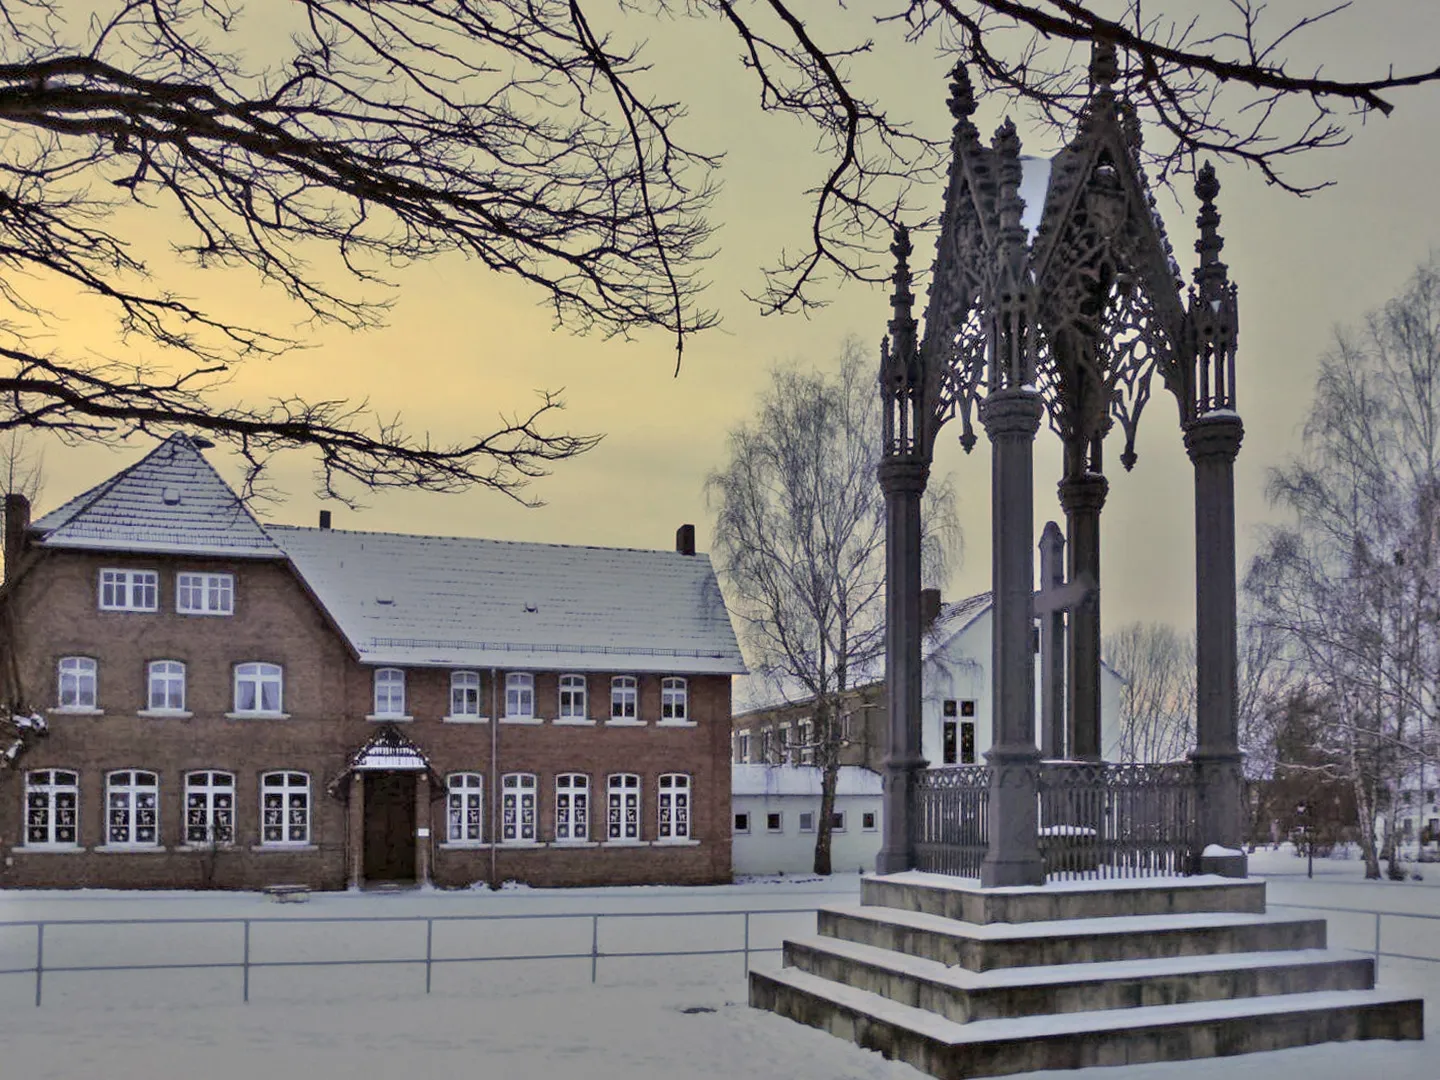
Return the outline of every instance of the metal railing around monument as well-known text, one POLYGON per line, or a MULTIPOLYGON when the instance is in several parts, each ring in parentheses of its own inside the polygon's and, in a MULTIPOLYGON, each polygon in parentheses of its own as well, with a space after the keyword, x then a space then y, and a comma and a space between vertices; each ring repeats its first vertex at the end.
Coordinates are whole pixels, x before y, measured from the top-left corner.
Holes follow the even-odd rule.
MULTIPOLYGON (((1144 764, 1049 761, 1042 763, 1037 796, 1041 854, 1045 861, 1047 880, 1165 876, 1191 873, 1197 853, 1195 771, 1189 763, 1144 764)), ((988 796, 992 769, 977 765, 924 769, 918 773, 913 791, 912 820, 917 831, 914 848, 917 870, 978 878, 989 840, 988 796)))

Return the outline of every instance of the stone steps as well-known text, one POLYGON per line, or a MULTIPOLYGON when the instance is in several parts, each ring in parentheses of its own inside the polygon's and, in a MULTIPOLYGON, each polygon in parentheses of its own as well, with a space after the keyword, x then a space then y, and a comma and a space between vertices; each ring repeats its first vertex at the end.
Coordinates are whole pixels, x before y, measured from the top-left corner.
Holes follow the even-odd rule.
POLYGON ((979 971, 1003 968, 1231 953, 1284 951, 1325 947, 1326 924, 1323 919, 1303 919, 1263 914, 1224 912, 1086 919, 1052 922, 972 924, 927 913, 859 905, 828 905, 818 909, 818 933, 979 971))
POLYGON ((1292 994, 1266 998, 974 1021, 962 1024, 876 994, 792 968, 751 972, 750 1004, 822 1030, 911 1065, 942 1080, 1010 1074, 1027 1071, 1214 1057, 1355 1039, 1414 1039, 1423 1037, 1422 1003, 1393 993, 1373 990, 1292 994))
POLYGON ((823 906, 817 914, 818 935, 785 942, 782 969, 751 971, 750 1004, 825 1030, 947 1080, 1037 1070, 1211 1057, 1354 1039, 1422 1039, 1424 1002, 1374 989, 1374 960, 1360 954, 1325 950, 1326 922, 1265 914, 1264 883, 1211 878, 1052 883, 1044 887, 982 890, 977 882, 913 873, 862 879, 862 904, 823 906))
POLYGON ((1373 962, 1364 955, 1317 950, 1211 955, 974 971, 863 944, 823 936, 786 941, 784 949, 784 966, 872 992, 959 1023, 1011 1017, 1093 1011, 1310 992, 1367 989, 1374 987, 1373 962))

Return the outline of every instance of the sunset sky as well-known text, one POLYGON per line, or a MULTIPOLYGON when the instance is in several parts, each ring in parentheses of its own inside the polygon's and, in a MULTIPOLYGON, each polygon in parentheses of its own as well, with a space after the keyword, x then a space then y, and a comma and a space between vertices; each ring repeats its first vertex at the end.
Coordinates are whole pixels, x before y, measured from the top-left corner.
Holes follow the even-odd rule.
MULTIPOLYGON (((568 408, 558 419, 571 432, 606 434, 600 446, 529 488, 546 506, 528 510, 497 494, 374 493, 359 513, 334 505, 336 527, 627 547, 670 547, 681 522, 695 522, 699 548, 710 548, 712 515, 701 491, 707 472, 724 464, 727 432, 747 419, 775 361, 830 362, 849 333, 876 348, 888 318, 885 290, 860 286, 830 289, 831 306, 811 315, 762 318, 741 293, 760 288, 759 267, 805 238, 805 192, 827 166, 794 121, 760 115, 733 36, 716 21, 647 24, 657 94, 683 96, 691 108, 683 129, 700 149, 726 152, 706 306, 720 310, 724 324, 691 340, 676 378, 672 339, 659 332, 608 342, 555 330, 536 290, 456 257, 416 267, 402 273, 388 327, 365 335, 323 330, 306 354, 244 368, 232 387, 241 396, 369 397, 374 407, 444 441, 492 429, 498 414, 527 410, 537 388, 563 389, 568 408)), ((1247 429, 1236 472, 1242 573, 1260 523, 1273 519, 1263 498, 1266 473, 1297 449, 1317 362, 1337 323, 1353 323, 1398 290, 1417 263, 1440 251, 1440 85, 1392 95, 1396 111, 1356 128, 1350 145, 1294 164, 1297 179, 1334 178, 1337 186, 1305 200, 1281 193, 1234 164, 1219 165, 1224 258, 1240 290, 1239 408, 1247 429)), ((1158 388, 1142 422, 1136 472, 1113 471, 1103 522, 1104 623, 1156 618, 1187 627, 1193 618, 1193 477, 1182 448, 1173 399, 1158 388)), ((1297 69, 1322 64, 1336 78, 1434 66, 1440 35, 1440 5, 1431 0, 1366 0, 1296 45, 1297 69)), ((882 47, 866 67, 866 89, 937 137, 948 132, 944 60, 875 31, 882 47)), ((985 439, 967 459, 958 448, 956 424, 942 431, 934 472, 955 474, 965 537, 964 560, 944 589, 948 599, 983 590, 989 583, 989 457, 985 439)), ((42 511, 137 459, 152 443, 136 441, 117 449, 47 445, 42 511)), ((289 497, 257 509, 271 521, 311 525, 322 505, 312 494, 309 462, 298 453, 279 460, 271 478, 289 497)), ((182 279, 203 300, 223 286, 229 300, 283 326, 294 320, 274 294, 203 274, 182 279)), ((1195 201, 1187 185, 1159 200, 1182 270, 1193 268, 1195 201)), ((1036 457, 1037 530, 1059 512, 1053 495, 1059 464, 1053 437, 1043 433, 1036 457)), ((1001 121, 997 106, 982 101, 976 122, 986 134, 1001 121)), ((1274 4, 1276 19, 1319 6, 1290 0, 1274 4)), ((915 266, 928 269, 934 240, 918 242, 915 266)), ((233 481, 240 474, 220 451, 210 456, 233 481)), ((1048 149, 1022 127, 1028 154, 1048 149)), ((834 16, 858 26, 854 8, 834 16)))

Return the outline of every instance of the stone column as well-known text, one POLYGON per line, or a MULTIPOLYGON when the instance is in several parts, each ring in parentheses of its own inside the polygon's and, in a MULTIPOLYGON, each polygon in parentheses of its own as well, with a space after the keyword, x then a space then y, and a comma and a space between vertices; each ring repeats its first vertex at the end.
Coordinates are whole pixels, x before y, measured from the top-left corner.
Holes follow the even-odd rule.
POLYGON ((431 820, 430 779, 427 771, 422 770, 417 774, 415 795, 416 801, 416 864, 415 873, 417 885, 428 884, 430 877, 430 855, 431 847, 430 830, 431 820))
MULTIPOLYGON (((1062 608, 1041 615, 1040 646, 1041 663, 1040 722, 1042 759, 1061 760, 1066 755, 1065 613, 1062 608)), ((1057 590, 1065 584, 1064 554, 1065 540, 1057 524, 1052 521, 1047 523, 1039 543, 1041 591, 1057 590)))
MULTIPOLYGON (((1231 411, 1203 415, 1186 426, 1184 441, 1195 470, 1197 621, 1197 745, 1190 758, 1196 767, 1200 847, 1215 844, 1240 851, 1243 837, 1243 780, 1238 737, 1237 623, 1233 464, 1244 434, 1240 418, 1231 411)), ((1243 856, 1200 857, 1200 872, 1246 877, 1247 859, 1243 856)))
POLYGON ((989 838, 987 854, 981 868, 981 884, 984 888, 1044 884, 1044 868, 1038 845, 1037 792, 1040 756, 1036 743, 1034 665, 1032 642, 1034 569, 1033 544, 1033 444, 1043 409, 1040 395, 1032 389, 992 390, 981 405, 980 416, 992 445, 992 575, 994 594, 992 665, 992 747, 986 756, 992 771, 989 799, 989 838))
POLYGON ((349 841, 349 883, 352 888, 360 888, 363 884, 364 826, 365 815, 364 800, 365 792, 364 773, 356 770, 351 776, 348 807, 349 841))
POLYGON ((1067 519, 1069 578, 1072 582, 1087 579, 1092 587, 1090 593, 1070 613, 1070 631, 1068 643, 1068 678, 1070 705, 1068 746, 1070 760, 1097 762, 1101 760, 1101 715, 1100 648, 1101 631, 1100 584, 1100 516, 1108 491, 1108 483, 1103 475, 1087 472, 1062 479, 1058 486, 1060 501, 1067 519))
POLYGON ((882 847, 877 857, 877 874, 899 873, 914 868, 914 826, 911 819, 911 795, 916 771, 927 767, 921 751, 921 642, 920 501, 928 479, 928 465, 911 459, 884 459, 878 467, 879 481, 886 500, 886 559, 887 563, 886 632, 887 751, 884 759, 882 847))

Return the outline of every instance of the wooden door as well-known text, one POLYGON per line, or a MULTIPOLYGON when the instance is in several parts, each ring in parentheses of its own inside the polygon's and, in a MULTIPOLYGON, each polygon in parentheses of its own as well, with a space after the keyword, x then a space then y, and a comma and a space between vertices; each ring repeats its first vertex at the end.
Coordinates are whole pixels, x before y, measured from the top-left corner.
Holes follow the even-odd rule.
POLYGON ((366 775, 365 805, 364 876, 367 881, 395 881, 414 880, 416 860, 416 786, 414 773, 390 772, 373 772, 366 775))

